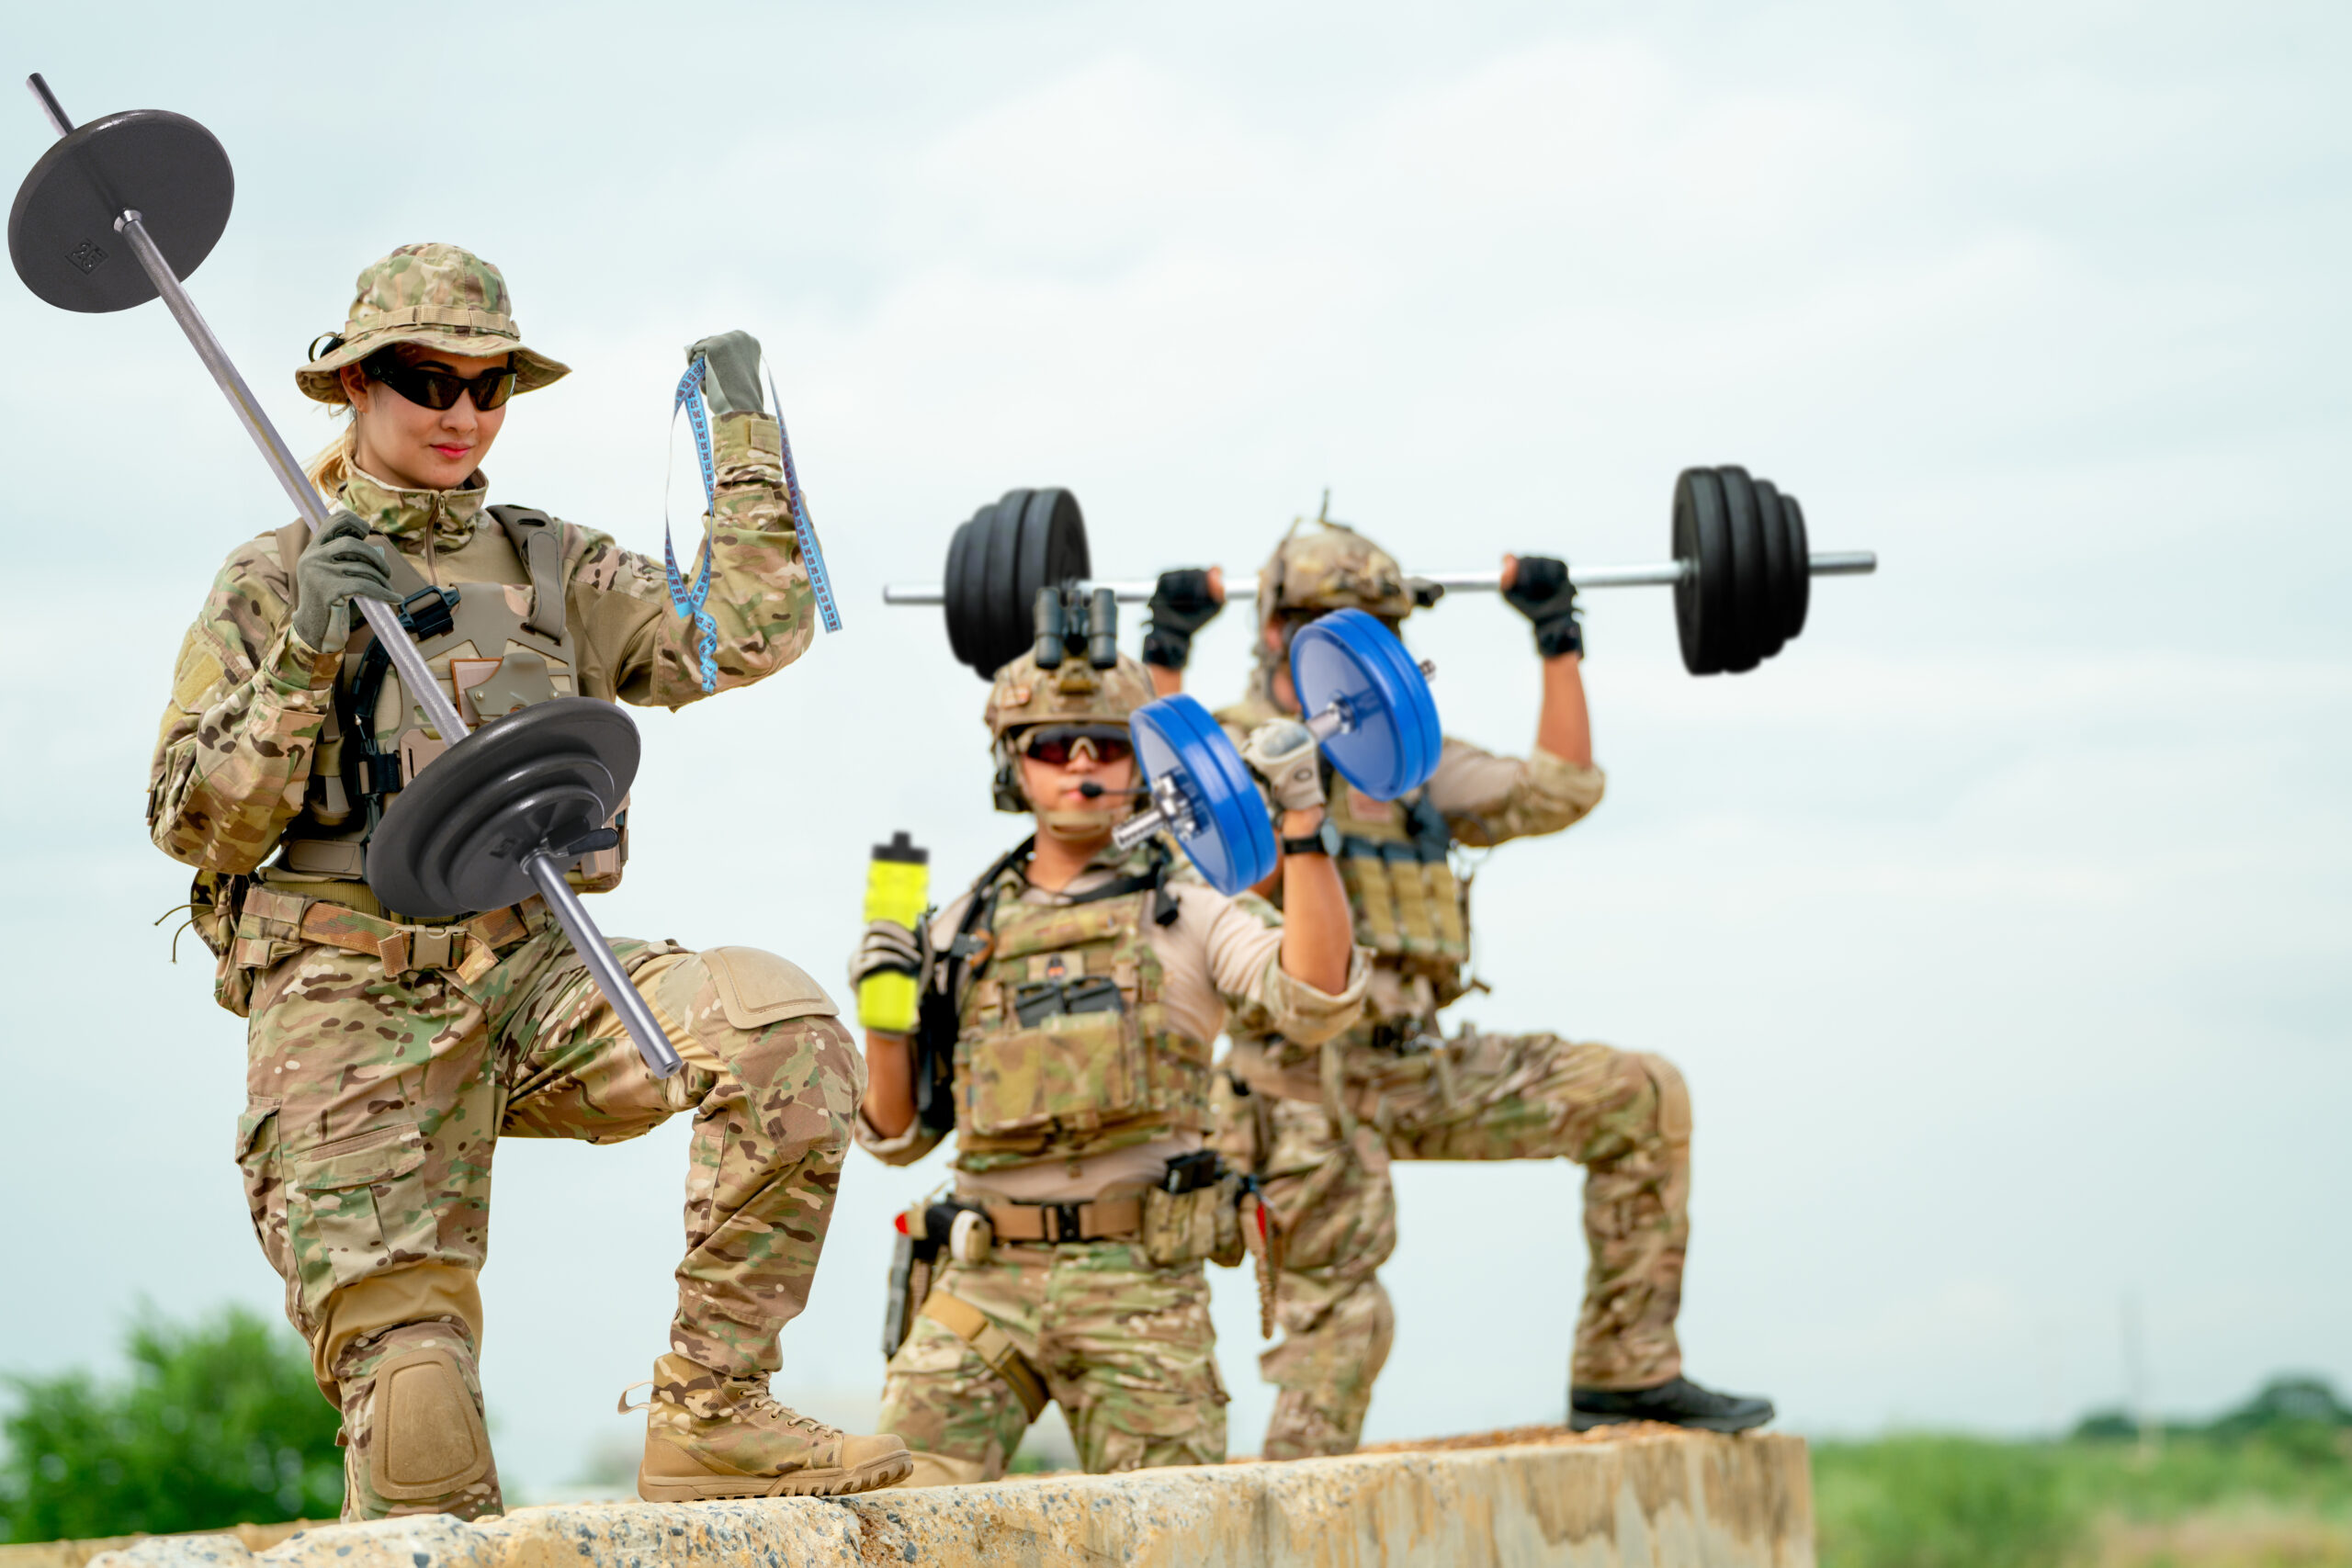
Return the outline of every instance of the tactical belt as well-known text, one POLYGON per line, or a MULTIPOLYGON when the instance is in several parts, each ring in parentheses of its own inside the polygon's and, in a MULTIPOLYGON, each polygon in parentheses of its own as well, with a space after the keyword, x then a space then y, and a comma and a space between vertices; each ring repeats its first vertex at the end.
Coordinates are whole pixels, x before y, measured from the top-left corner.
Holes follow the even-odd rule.
POLYGON ((1083 1202, 1041 1203, 981 1200, 978 1204, 989 1220, 996 1241, 1055 1245, 1132 1236, 1142 1226, 1142 1202, 1139 1197, 1130 1196, 1083 1202))
POLYGON ((921 1310, 921 1314, 943 1325, 962 1339, 1020 1399, 1029 1421, 1035 1422, 1050 1401, 1041 1375, 1001 1328, 978 1308, 938 1289, 932 1290, 921 1310))
POLYGON ((472 962, 486 971, 492 956, 524 941, 548 923, 544 907, 534 912, 526 906, 511 906, 482 913, 458 924, 423 926, 390 921, 337 903, 258 886, 247 890, 240 909, 284 931, 288 938, 331 946, 377 958, 388 976, 416 970, 459 969, 472 962))

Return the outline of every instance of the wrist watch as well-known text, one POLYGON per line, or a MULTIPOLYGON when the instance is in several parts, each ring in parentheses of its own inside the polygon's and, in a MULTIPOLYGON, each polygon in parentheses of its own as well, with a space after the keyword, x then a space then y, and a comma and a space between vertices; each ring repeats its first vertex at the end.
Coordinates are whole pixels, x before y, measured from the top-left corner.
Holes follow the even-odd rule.
POLYGON ((1319 854, 1337 859, 1340 850, 1341 836, 1335 824, 1327 815, 1313 832, 1300 837, 1283 837, 1278 840, 1281 852, 1283 856, 1312 854, 1319 854))

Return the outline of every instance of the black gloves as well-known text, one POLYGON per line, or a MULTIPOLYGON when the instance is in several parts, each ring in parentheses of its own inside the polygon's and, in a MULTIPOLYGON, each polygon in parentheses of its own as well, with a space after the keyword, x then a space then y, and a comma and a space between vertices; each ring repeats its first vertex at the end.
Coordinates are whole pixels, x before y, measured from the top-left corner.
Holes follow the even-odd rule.
POLYGON ((368 526, 354 513, 339 508, 306 547, 296 562, 297 603, 292 617, 292 630, 307 647, 324 652, 339 649, 349 635, 351 618, 348 603, 356 595, 396 604, 401 596, 390 586, 388 564, 378 547, 368 543, 368 526))
POLYGON ((1223 611, 1223 600, 1212 595, 1207 570, 1187 569, 1161 572, 1148 604, 1150 616, 1142 649, 1143 663, 1180 671, 1188 664, 1192 637, 1223 611))
POLYGON ((1576 590, 1569 579, 1567 564, 1555 557, 1527 556, 1519 558, 1511 587, 1504 592, 1504 598, 1533 624, 1538 651, 1545 658, 1584 653, 1580 618, 1576 608, 1576 590))
POLYGON ((747 333, 733 331, 699 340, 685 351, 689 364, 697 357, 707 358, 704 392, 715 417, 739 412, 759 412, 764 409, 757 375, 762 353, 757 340, 747 333))

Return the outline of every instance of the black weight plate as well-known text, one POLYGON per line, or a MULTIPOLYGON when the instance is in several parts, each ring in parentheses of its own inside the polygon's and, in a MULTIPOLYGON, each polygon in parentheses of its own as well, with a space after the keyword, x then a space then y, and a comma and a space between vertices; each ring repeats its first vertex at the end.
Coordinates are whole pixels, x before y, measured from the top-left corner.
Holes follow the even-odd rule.
POLYGON ((1744 468, 1726 465, 1715 470, 1723 495, 1731 564, 1731 621, 1724 667, 1726 672, 1746 672, 1760 661, 1767 620, 1778 614, 1770 600, 1765 571, 1765 558, 1752 481, 1744 468))
POLYGON ((1758 622, 1758 657, 1768 659, 1778 653, 1785 641, 1785 620, 1792 581, 1788 537, 1776 486, 1759 478, 1752 482, 1764 558, 1764 601, 1758 622))
POLYGON ((366 880, 389 910, 412 918, 443 918, 469 914, 519 901, 536 891, 521 861, 535 850, 565 848, 602 828, 619 807, 637 771, 639 750, 635 724, 616 704, 572 695, 535 704, 477 729, 432 762, 397 795, 368 843, 366 880))
POLYGON ((985 540, 985 553, 982 557, 984 608, 982 645, 975 650, 987 664, 983 675, 991 679, 999 669, 1035 643, 1035 595, 1022 596, 1019 570, 1022 536, 1027 525, 1027 510, 1033 491, 1009 491, 998 504, 985 540))
POLYGON ((1786 637, 1792 641, 1801 633, 1805 623, 1809 603, 1810 570, 1809 541, 1802 510, 1795 497, 1783 491, 1780 497, 1783 520, 1788 531, 1790 549, 1795 568, 1795 588, 1786 623, 1786 637))
POLYGON ((1725 665, 1725 636, 1730 615, 1728 601, 1731 570, 1722 490, 1713 470, 1696 468, 1684 470, 1677 479, 1672 516, 1672 548, 1675 558, 1687 568, 1674 589, 1678 626, 1685 669, 1696 676, 1721 672, 1725 665))
POLYGON ((233 177, 227 155, 217 139, 196 121, 168 111, 139 110, 108 115, 75 129, 47 150, 19 187, 8 222, 11 260, 26 287, 52 306, 85 313, 126 310, 157 297, 127 240, 114 230, 115 219, 132 208, 177 277, 186 278, 207 258, 226 227, 233 202, 233 177))
POLYGON ((977 668, 980 617, 979 594, 984 586, 983 574, 977 563, 983 552, 980 542, 993 508, 984 506, 954 530, 942 574, 944 619, 953 655, 959 661, 977 668))
POLYGON ((1020 582, 1023 594, 1022 608, 1026 631, 1034 637, 1034 608, 1037 589, 1069 580, 1086 580, 1091 574, 1091 560, 1082 515, 1072 491, 1050 487, 1034 491, 1025 510, 1021 547, 1020 582))

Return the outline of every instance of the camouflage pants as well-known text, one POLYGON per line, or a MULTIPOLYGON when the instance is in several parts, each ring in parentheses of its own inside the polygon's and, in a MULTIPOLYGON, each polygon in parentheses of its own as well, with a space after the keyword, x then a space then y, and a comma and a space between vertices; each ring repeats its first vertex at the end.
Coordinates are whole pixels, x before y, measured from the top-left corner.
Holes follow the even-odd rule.
POLYGON ((1521 1036, 1464 1034, 1408 1054, 1340 1043, 1332 1095, 1325 1095, 1316 1064, 1274 1068, 1253 1046, 1236 1049, 1216 1086, 1219 1145, 1230 1161, 1260 1173, 1287 1236, 1277 1316, 1285 1337, 1261 1357, 1261 1374, 1279 1390, 1263 1451, 1271 1459, 1351 1452, 1357 1444, 1376 1377, 1388 1353, 1395 1317, 1375 1273, 1396 1244, 1390 1160, 1489 1160, 1568 1157, 1587 1167, 1583 1220, 1591 1260, 1574 1346, 1574 1382, 1586 1387, 1647 1387, 1679 1373, 1675 1328, 1688 1231, 1690 1104, 1680 1076, 1664 1060, 1543 1033, 1521 1036))
MULTIPOLYGON (((1207 1280, 1201 1262, 1159 1268, 1124 1242, 1104 1241, 1055 1246, 1000 1246, 980 1264, 950 1263, 933 1288, 973 1306, 1007 1336, 1067 1416, 1085 1471, 1098 1474, 1154 1466, 1221 1463, 1225 1453, 1227 1393, 1216 1367, 1207 1280)), ((899 1435, 914 1451, 944 1457, 989 1480, 1002 1474, 1030 1421, 1020 1398, 958 1334, 923 1314, 888 1365, 878 1427, 899 1435)))
POLYGON ((691 954, 672 943, 614 942, 614 950, 688 1064, 667 1081, 655 1079, 560 932, 539 914, 517 943, 463 969, 388 974, 375 957, 300 943, 261 973, 249 1027, 248 1104, 236 1140, 254 1224, 264 1251, 285 1281, 287 1316, 311 1342, 321 1387, 346 1409, 347 1517, 423 1511, 496 1512, 495 1473, 462 1500, 409 1506, 389 1503, 366 1485, 368 1430, 350 1429, 388 1333, 402 1321, 435 1320, 461 1330, 463 1373, 478 1407, 479 1299, 472 1283, 486 1257, 492 1155, 501 1136, 566 1137, 601 1144, 639 1136, 678 1111, 694 1114, 672 1350, 729 1377, 763 1377, 779 1368, 778 1331, 803 1309, 828 1225, 864 1065, 827 1003, 753 983, 782 966, 747 948, 691 954))

